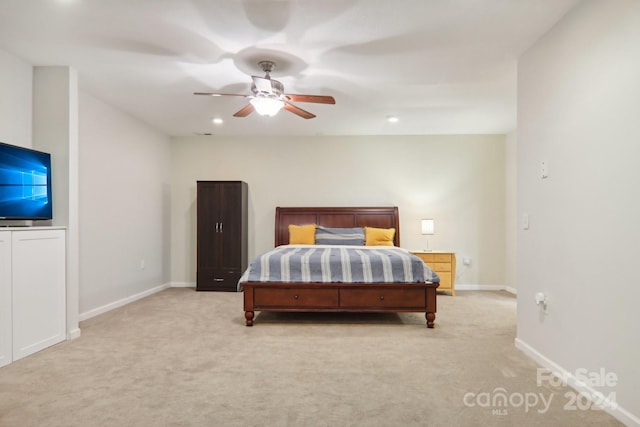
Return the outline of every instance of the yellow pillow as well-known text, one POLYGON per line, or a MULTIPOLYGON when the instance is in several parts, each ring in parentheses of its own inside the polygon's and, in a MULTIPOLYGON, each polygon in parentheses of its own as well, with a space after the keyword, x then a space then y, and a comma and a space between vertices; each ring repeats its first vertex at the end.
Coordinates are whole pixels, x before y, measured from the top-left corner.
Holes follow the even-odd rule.
POLYGON ((289 225, 289 244, 298 244, 315 245, 315 236, 316 224, 311 224, 307 225, 289 225))
POLYGON ((365 245, 370 246, 394 246, 394 242, 395 228, 391 228, 385 229, 381 228, 365 227, 365 245))

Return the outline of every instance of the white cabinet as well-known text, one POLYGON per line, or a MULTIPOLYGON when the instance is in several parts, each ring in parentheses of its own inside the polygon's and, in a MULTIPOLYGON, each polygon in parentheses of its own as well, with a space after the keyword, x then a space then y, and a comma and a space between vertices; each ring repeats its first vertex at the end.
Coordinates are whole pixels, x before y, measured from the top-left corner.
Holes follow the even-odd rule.
POLYGON ((12 303, 11 280, 11 237, 12 233, 9 231, 0 231, 0 367, 11 363, 12 359, 12 303))
POLYGON ((43 228, 6 231, 0 232, 0 249, 2 256, 0 267, 2 302, 2 313, 0 317, 0 356, 0 365, 14 361, 62 341, 66 338, 66 238, 64 229, 43 228), (9 316, 5 316, 4 312, 10 312, 9 316), (12 356, 6 361, 8 353, 12 356), (10 234, 10 241, 5 235, 10 234), (8 257, 10 263, 5 262, 8 257))

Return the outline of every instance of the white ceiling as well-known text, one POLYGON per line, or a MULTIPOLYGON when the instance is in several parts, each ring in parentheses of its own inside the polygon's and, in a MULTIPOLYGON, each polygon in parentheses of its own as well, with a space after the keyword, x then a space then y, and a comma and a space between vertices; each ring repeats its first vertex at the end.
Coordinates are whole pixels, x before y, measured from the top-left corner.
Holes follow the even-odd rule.
POLYGON ((516 57, 556 23, 579 0, 0 0, 0 48, 34 65, 70 65, 78 71, 81 89, 172 136, 211 133, 215 135, 348 135, 486 133, 505 133, 516 128, 516 57), (250 75, 264 76, 257 63, 263 59, 277 62, 272 78, 282 81, 286 93, 333 95, 337 105, 302 103, 296 104, 318 116, 308 121, 285 111, 270 119, 253 114, 243 119, 231 116, 248 103, 243 97, 204 97, 191 94, 198 91, 249 94, 250 75), (393 125, 385 119, 392 114, 400 119, 393 125), (213 125, 212 117, 223 118, 223 125, 213 125))

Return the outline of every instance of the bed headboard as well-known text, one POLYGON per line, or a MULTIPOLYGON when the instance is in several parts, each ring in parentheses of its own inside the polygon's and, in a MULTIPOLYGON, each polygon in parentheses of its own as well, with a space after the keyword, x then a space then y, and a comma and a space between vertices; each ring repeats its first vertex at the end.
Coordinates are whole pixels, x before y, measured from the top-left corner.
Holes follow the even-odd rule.
POLYGON ((289 236, 288 225, 298 225, 315 224, 327 227, 345 228, 358 227, 395 228, 394 246, 400 246, 399 234, 399 219, 397 207, 276 207, 275 228, 275 246, 289 244, 289 236))

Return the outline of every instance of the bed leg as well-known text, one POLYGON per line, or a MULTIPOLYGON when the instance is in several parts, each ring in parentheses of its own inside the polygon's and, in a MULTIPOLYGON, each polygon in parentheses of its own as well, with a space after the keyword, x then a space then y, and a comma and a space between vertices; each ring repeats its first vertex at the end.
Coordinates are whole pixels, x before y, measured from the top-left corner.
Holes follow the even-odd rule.
POLYGON ((435 317, 436 317, 435 313, 431 312, 426 312, 425 316, 427 321, 427 327, 429 328, 433 328, 434 326, 435 317))
POLYGON ((253 326, 254 311, 245 311, 246 326, 253 326))

